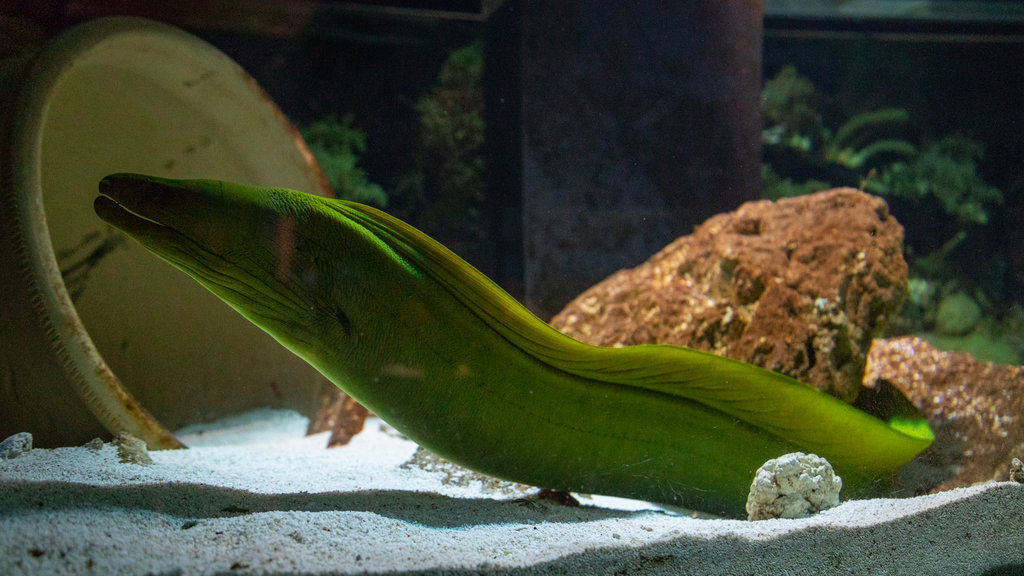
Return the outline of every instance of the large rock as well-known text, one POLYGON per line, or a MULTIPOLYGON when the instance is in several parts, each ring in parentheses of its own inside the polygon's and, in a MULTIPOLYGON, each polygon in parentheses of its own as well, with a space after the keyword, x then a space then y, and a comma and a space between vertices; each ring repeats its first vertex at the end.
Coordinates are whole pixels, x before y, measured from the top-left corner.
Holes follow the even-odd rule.
POLYGON ((936 437, 935 443, 901 470, 903 486, 918 493, 970 485, 977 482, 1008 479, 1012 457, 1024 457, 1024 367, 982 362, 965 353, 941 351, 918 337, 903 337, 876 341, 870 352, 865 385, 872 387, 884 380, 903 390, 925 415, 936 437))
POLYGON ((667 343, 711 351, 787 374, 851 402, 860 390, 871 341, 898 311, 907 293, 907 267, 902 255, 903 230, 879 198, 851 189, 837 189, 797 198, 750 202, 733 212, 712 217, 697 228, 692 235, 679 238, 643 264, 631 270, 621 270, 577 297, 550 324, 578 340, 604 346, 667 343))

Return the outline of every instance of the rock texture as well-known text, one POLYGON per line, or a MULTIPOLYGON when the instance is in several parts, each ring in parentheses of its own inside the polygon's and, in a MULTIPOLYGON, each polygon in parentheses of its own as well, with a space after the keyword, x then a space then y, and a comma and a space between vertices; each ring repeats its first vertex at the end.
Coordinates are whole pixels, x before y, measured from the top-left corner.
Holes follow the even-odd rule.
POLYGON ((749 521, 778 518, 803 518, 839 505, 842 479, 836 475, 830 463, 819 455, 796 452, 767 461, 755 474, 746 505, 749 521))
POLYGON ((22 432, 9 436, 0 442, 0 460, 5 459, 12 459, 27 453, 33 449, 33 438, 30 432, 22 432))
POLYGON ((714 352, 787 374, 851 402, 861 388, 870 342, 899 310, 907 291, 907 267, 902 255, 903 231, 881 199, 852 189, 837 189, 797 198, 746 203, 734 212, 711 217, 689 236, 681 237, 637 268, 620 271, 575 298, 550 324, 579 340, 605 346, 659 343, 681 345, 714 352))
POLYGON ((966 353, 940 351, 919 337, 904 337, 876 341, 870 352, 865 385, 871 387, 884 380, 903 390, 926 416, 936 438, 934 444, 901 470, 901 485, 917 492, 940 490, 991 480, 1008 480, 1012 458, 1024 456, 1024 367, 981 362, 966 353))
POLYGON ((369 415, 369 411, 332 383, 325 381, 319 394, 316 407, 311 416, 307 429, 307 436, 330 430, 331 434, 328 440, 328 447, 335 447, 348 444, 354 436, 363 430, 365 420, 369 415))

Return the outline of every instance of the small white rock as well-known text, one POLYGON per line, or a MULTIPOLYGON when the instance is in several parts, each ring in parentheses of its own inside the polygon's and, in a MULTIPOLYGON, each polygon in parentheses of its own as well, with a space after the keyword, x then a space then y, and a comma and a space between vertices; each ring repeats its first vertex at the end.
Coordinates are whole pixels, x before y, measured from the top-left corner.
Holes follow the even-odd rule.
POLYGON ((767 462, 758 470, 752 483, 746 506, 749 521, 777 518, 802 518, 838 505, 842 479, 835 474, 830 462, 816 455, 797 452, 785 455, 767 462))
POLYGON ((32 450, 33 446, 33 438, 30 432, 22 432, 9 436, 0 443, 0 459, 11 459, 19 456, 32 450))
POLYGON ((117 447, 117 451, 120 463, 129 463, 144 466, 151 465, 153 462, 148 452, 147 446, 145 442, 127 432, 120 432, 114 440, 114 443, 117 447))
POLYGON ((1020 483, 1024 483, 1024 462, 1017 458, 1012 458, 1010 470, 1010 480, 1020 483))

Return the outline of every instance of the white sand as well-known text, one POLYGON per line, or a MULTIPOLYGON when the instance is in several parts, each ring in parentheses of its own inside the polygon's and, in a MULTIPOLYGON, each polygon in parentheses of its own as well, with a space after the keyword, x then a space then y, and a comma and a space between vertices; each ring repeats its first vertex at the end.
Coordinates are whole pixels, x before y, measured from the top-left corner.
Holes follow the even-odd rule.
POLYGON ((325 435, 302 438, 304 421, 295 415, 268 412, 195 430, 184 437, 191 450, 154 452, 152 466, 120 463, 115 447, 36 450, 0 463, 0 574, 162 574, 335 574, 392 572, 606 574, 1024 574, 1024 484, 992 483, 914 499, 852 501, 809 519, 754 522, 696 519, 667 512, 647 504, 617 499, 584 499, 582 509, 522 500, 522 494, 472 480, 462 487, 447 472, 400 466, 414 454, 415 444, 384 431, 374 418, 348 447, 324 451, 325 435))

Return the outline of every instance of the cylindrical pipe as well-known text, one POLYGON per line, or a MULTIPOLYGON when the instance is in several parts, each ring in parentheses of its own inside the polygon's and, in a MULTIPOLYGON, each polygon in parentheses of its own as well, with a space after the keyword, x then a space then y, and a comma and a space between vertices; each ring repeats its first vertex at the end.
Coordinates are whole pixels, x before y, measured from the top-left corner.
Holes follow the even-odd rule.
POLYGON ((0 437, 29 430, 40 446, 80 443, 104 432, 130 431, 154 447, 180 446, 168 429, 242 410, 270 405, 309 411, 323 379, 318 373, 178 272, 159 261, 96 218, 91 207, 99 178, 112 172, 131 171, 174 177, 206 177, 293 188, 324 194, 323 180, 300 136, 246 73, 214 47, 174 27, 134 18, 110 18, 89 22, 60 34, 35 55, 5 64, 3 116, 0 126, 0 356, 0 437))

